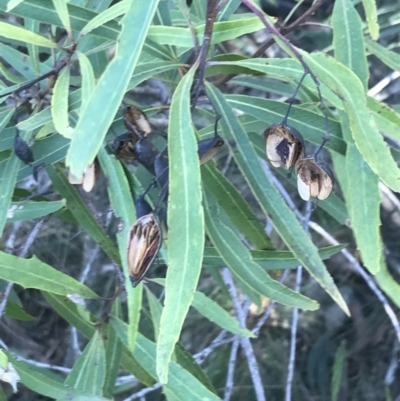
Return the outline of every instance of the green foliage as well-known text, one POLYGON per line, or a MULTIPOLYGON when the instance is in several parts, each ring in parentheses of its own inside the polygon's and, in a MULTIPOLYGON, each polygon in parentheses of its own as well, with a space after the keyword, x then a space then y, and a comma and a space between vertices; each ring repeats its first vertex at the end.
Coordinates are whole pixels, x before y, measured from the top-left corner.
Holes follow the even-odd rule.
MULTIPOLYGON (((138 384, 163 391, 153 399, 184 400, 222 400, 228 355, 218 350, 208 366, 204 366, 201 351, 210 344, 210 333, 229 332, 227 339, 250 337, 258 359, 283 382, 286 359, 266 349, 254 316, 268 304, 279 303, 275 326, 294 308, 302 309, 301 316, 318 318, 314 311, 327 305, 349 316, 353 299, 345 290, 356 285, 349 272, 330 259, 350 243, 349 252, 358 249, 361 262, 378 286, 380 302, 385 294, 400 308, 399 284, 386 257, 385 220, 382 210, 391 198, 398 216, 395 192, 400 192, 399 146, 400 110, 368 91, 375 77, 371 67, 377 62, 386 71, 400 71, 400 57, 394 46, 387 48, 391 20, 380 13, 374 0, 365 0, 359 5, 347 0, 336 0, 329 23, 329 47, 312 53, 276 37, 275 52, 254 58, 247 46, 266 27, 259 17, 240 5, 240 0, 228 0, 217 14, 206 55, 206 66, 193 56, 193 34, 201 46, 205 37, 207 1, 193 0, 191 7, 179 0, 120 1, 36 0, 12 1, 0 0, 0 230, 2 237, 0 257, 0 285, 5 296, 0 308, 6 319, 33 326, 49 312, 37 316, 26 304, 26 299, 44 299, 62 326, 74 327, 85 339, 82 353, 72 361, 70 372, 63 376, 17 358, 31 352, 14 345, 5 353, 23 386, 40 395, 59 400, 96 400, 119 399, 139 390, 138 384), (306 143, 305 155, 311 156, 329 132, 329 140, 318 157, 333 168, 337 182, 330 197, 317 203, 310 222, 300 217, 303 204, 295 189, 296 179, 282 170, 272 173, 266 168, 264 129, 283 121, 300 132, 306 143), (150 247, 148 242, 133 241, 128 235, 138 216, 136 201, 143 192, 162 230, 156 254, 143 259, 155 260, 144 281, 133 287, 130 278, 133 268, 128 258, 130 247, 150 247), (230 269, 251 314, 244 327, 239 324, 236 299, 231 299, 219 271, 222 266, 230 269), (212 139, 217 115, 221 118, 215 133, 224 144, 214 160, 200 167, 197 142, 212 139), (44 247, 35 247, 30 259, 20 249, 31 244, 31 220, 42 219, 50 234, 44 247), (300 293, 279 280, 283 271, 302 265, 308 272, 300 293), (144 110, 153 128, 148 136, 120 111, 130 105, 144 110), (87 195, 79 185, 70 184, 69 173, 84 181, 93 162, 96 169, 94 191, 87 195), (35 158, 33 165, 24 165, 13 144, 16 134, 31 147, 35 158), (193 93, 204 69, 205 80, 198 103, 193 105, 193 93), (121 146, 128 144, 136 148, 130 159, 122 157, 121 146), (153 157, 165 156, 169 163, 158 171, 153 157), (26 238, 18 242, 14 233, 24 226, 26 238), (338 240, 324 242, 320 227, 338 240), (304 62, 311 72, 295 91, 304 71, 304 62), (94 266, 88 276, 80 273, 79 266, 94 266), (152 156, 138 151, 145 141, 152 156), (317 294, 315 282, 326 292, 327 298, 317 294), (124 381, 121 369, 137 379, 124 381), (286 100, 294 97, 289 116, 286 100), (6 281, 16 285, 6 294, 6 281), (116 275, 101 267, 113 265, 116 275), (382 203, 382 187, 388 195, 382 203)), ((309 372, 317 369, 315 351, 328 344, 320 376, 310 381, 326 399, 339 400, 351 347, 334 330, 310 344, 309 372), (333 368, 327 350, 336 341, 333 368)), ((234 376, 238 399, 260 399, 245 391, 254 372, 238 366, 246 374, 234 376)), ((279 389, 270 400, 284 399, 279 389)), ((390 399, 390 383, 386 383, 386 399, 390 399)), ((263 371, 261 379, 271 381, 263 371)))

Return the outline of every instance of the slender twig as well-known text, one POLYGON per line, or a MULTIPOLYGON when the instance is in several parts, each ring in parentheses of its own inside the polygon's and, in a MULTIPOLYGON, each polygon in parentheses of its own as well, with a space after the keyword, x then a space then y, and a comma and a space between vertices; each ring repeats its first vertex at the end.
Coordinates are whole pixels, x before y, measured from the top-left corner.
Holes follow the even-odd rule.
MULTIPOLYGON (((247 360, 250 373, 253 383, 257 401, 265 401, 266 398, 257 363, 252 346, 248 337, 242 337, 240 341, 242 347, 246 355, 247 360)), ((228 268, 222 268, 222 276, 224 281, 227 286, 229 292, 232 299, 236 315, 239 321, 240 327, 245 328, 245 316, 240 304, 238 293, 231 274, 228 268)))
POLYGON ((243 4, 247 6, 251 11, 259 17, 266 27, 270 34, 281 40, 290 50, 298 60, 302 66, 305 72, 309 74, 313 81, 316 87, 320 103, 324 111, 326 127, 326 133, 323 138, 322 147, 329 139, 329 129, 327 113, 327 109, 324 103, 321 92, 320 87, 320 83, 317 77, 309 67, 307 63, 305 62, 303 57, 296 47, 292 45, 290 41, 276 28, 268 22, 262 10, 261 10, 250 0, 241 0, 243 4))
POLYGON ((234 383, 234 375, 237 356, 238 348, 239 350, 240 338, 236 337, 233 342, 231 349, 230 357, 229 359, 227 376, 223 400, 225 401, 229 401, 231 397, 233 389, 234 383))
POLYGON ((56 365, 45 363, 38 362, 34 360, 25 358, 19 355, 18 356, 18 360, 23 361, 27 363, 40 368, 51 369, 57 371, 59 371, 65 373, 70 373, 71 369, 56 365))
MULTIPOLYGON (((293 310, 291 329, 290 351, 289 354, 288 371, 286 383, 285 401, 291 401, 293 379, 294 375, 295 359, 296 354, 297 332, 298 325, 299 309, 295 307, 293 310)), ((306 211, 303 220, 303 225, 306 232, 310 231, 309 230, 309 223, 312 210, 312 202, 307 202, 306 207, 306 211)), ((298 266, 296 274, 296 281, 294 290, 299 293, 300 292, 302 277, 303 266, 298 266)))
MULTIPOLYGON (((29 249, 32 245, 36 238, 46 218, 42 218, 35 223, 24 244, 18 256, 21 258, 25 258, 27 256, 29 249)), ((0 304, 0 319, 4 313, 8 299, 12 289, 14 283, 10 282, 7 286, 5 291, 3 295, 3 298, 0 304)))
POLYGON ((199 64, 199 69, 198 73, 197 82, 194 88, 193 93, 192 106, 190 107, 194 110, 198 100, 203 83, 206 65, 206 60, 208 51, 210 46, 213 28, 217 10, 217 4, 218 0, 208 0, 207 2, 206 21, 203 41, 198 58, 199 64))
POLYGON ((147 394, 152 392, 162 387, 160 383, 158 383, 153 386, 154 387, 150 387, 140 390, 142 391, 137 392, 126 398, 122 401, 130 401, 135 399, 139 399, 143 397, 147 394))
MULTIPOLYGON (((305 21, 308 17, 317 11, 322 5, 329 0, 319 0, 312 6, 309 9, 290 25, 280 28, 279 30, 282 35, 286 35, 292 31, 305 21)), ((275 38, 270 38, 267 42, 258 49, 250 58, 257 58, 264 54, 265 51, 275 43, 275 38)), ((214 82, 214 86, 219 86, 227 82, 236 76, 238 74, 230 74, 222 77, 214 82)))

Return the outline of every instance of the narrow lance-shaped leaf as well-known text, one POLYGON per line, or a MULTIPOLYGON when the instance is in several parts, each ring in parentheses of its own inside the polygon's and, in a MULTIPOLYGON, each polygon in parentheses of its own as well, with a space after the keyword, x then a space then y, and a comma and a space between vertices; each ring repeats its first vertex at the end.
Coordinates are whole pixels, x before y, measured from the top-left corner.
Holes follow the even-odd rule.
POLYGON ((108 129, 111 124, 120 105, 135 67, 139 58, 144 41, 159 0, 150 0, 145 2, 132 2, 130 7, 122 22, 122 28, 117 43, 116 54, 101 77, 78 121, 66 160, 66 164, 71 167, 71 171, 76 177, 81 178, 86 167, 93 162, 101 146, 108 129))
POLYGON ((97 298, 97 295, 88 287, 71 277, 59 271, 47 264, 34 257, 30 259, 25 259, 12 255, 0 251, 0 278, 20 285, 25 288, 34 288, 65 296, 75 294, 85 298, 97 298))
POLYGON ((21 383, 36 393, 61 401, 108 401, 109 399, 96 395, 87 393, 73 388, 69 386, 68 387, 56 380, 49 377, 51 375, 46 375, 39 372, 26 362, 19 361, 7 352, 7 356, 17 371, 21 379, 21 383))
POLYGON ((83 53, 77 51, 78 55, 80 68, 82 79, 82 83, 81 92, 82 96, 81 105, 81 109, 83 110, 87 104, 92 93, 95 87, 95 78, 93 68, 91 63, 88 57, 83 53))
MULTIPOLYGON (((340 172, 339 177, 348 208, 351 221, 358 248, 361 253, 362 258, 369 271, 374 274, 379 271, 382 254, 382 248, 380 232, 380 206, 379 179, 366 162, 357 148, 349 126, 349 120, 344 112, 339 112, 343 136, 347 143, 345 163, 346 172, 345 176, 340 172)), ((338 0, 335 4, 333 16, 335 58, 351 69, 361 80, 366 91, 368 82, 367 67, 367 60, 364 48, 363 28, 359 15, 352 4, 343 0, 338 0)))
POLYGON ((111 204, 116 215, 121 218, 124 227, 117 234, 118 246, 125 279, 125 286, 128 296, 129 335, 130 350, 133 350, 138 330, 142 300, 143 287, 141 283, 134 289, 129 278, 130 275, 128 267, 127 253, 128 243, 128 233, 132 224, 136 219, 135 209, 133 200, 129 201, 132 195, 130 190, 128 181, 121 165, 114 155, 109 155, 104 148, 100 148, 99 159, 103 170, 108 180, 108 191, 111 204))
MULTIPOLYGON (((168 373, 168 383, 163 386, 168 389, 181 401, 196 400, 221 401, 221 399, 205 387, 202 383, 186 370, 176 363, 172 362, 168 373)), ((141 334, 139 332, 137 343, 133 355, 151 375, 156 375, 156 345, 141 334)), ((128 327, 125 323, 118 319, 112 318, 111 323, 122 342, 125 346, 127 345, 128 327)))
POLYGON ((257 249, 273 249, 273 246, 262 225, 257 219, 254 213, 239 192, 228 179, 221 174, 216 168, 215 163, 210 162, 202 166, 201 170, 203 182, 225 210, 228 215, 239 230, 257 249))
POLYGON ((390 68, 396 71, 400 71, 400 54, 394 52, 390 50, 376 42, 375 42, 368 38, 364 38, 366 44, 369 51, 372 53, 390 68))
POLYGON ((71 34, 71 26, 69 14, 67 4, 67 0, 52 0, 55 8, 62 24, 65 29, 68 33, 69 34, 71 34))
POLYGON ((103 393, 102 389, 105 382, 106 372, 106 360, 104 342, 101 333, 97 330, 95 330, 94 334, 79 357, 65 381, 64 384, 78 390, 99 396, 103 393))
POLYGON ((225 138, 233 145, 232 153, 251 189, 258 200, 265 213, 269 215, 276 230, 284 242, 295 255, 300 262, 320 284, 347 314, 349 314, 348 307, 319 256, 317 249, 303 229, 290 208, 283 202, 281 197, 266 176, 258 160, 257 155, 237 118, 219 90, 206 83, 206 91, 215 108, 223 117, 221 121, 225 138))
MULTIPOLYGON (((12 195, 14 191, 15 185, 17 181, 17 175, 22 163, 20 159, 16 155, 14 151, 9 158, 5 162, 4 160, 5 166, 2 172, 0 169, 0 235, 2 235, 5 224, 6 224, 8 211, 10 207, 12 195)), ((29 132, 21 132, 20 137, 25 141, 29 140, 31 133, 29 132)))
POLYGON ((377 9, 376 0, 362 0, 365 12, 369 30, 371 36, 373 40, 377 40, 379 36, 379 30, 380 28, 378 22, 378 13, 377 9))
POLYGON ((0 36, 10 39, 17 40, 22 42, 29 43, 40 46, 53 48, 57 48, 57 44, 42 36, 27 30, 21 27, 4 22, 0 22, 0 36))
POLYGON ((70 71, 69 66, 62 71, 55 84, 51 104, 51 112, 55 128, 60 134, 66 138, 70 139, 74 132, 73 128, 69 125, 68 114, 68 101, 69 93, 70 71))
POLYGON ((118 264, 120 264, 120 259, 117 248, 111 239, 110 239, 96 220, 89 209, 76 190, 68 181, 65 175, 62 167, 50 165, 45 168, 56 190, 62 197, 66 199, 68 208, 79 223, 86 231, 102 248, 107 255, 118 264))
POLYGON ((9 222, 29 220, 36 219, 47 215, 55 212, 65 206, 66 203, 64 199, 59 201, 52 201, 36 202, 32 201, 14 202, 8 210, 7 213, 7 221, 9 222))
POLYGON ((364 158, 374 172, 392 189, 397 192, 400 192, 400 170, 391 155, 390 150, 380 134, 370 113, 367 107, 366 96, 362 84, 356 75, 346 67, 331 57, 320 53, 309 55, 303 51, 303 57, 318 78, 333 90, 341 95, 349 119, 351 131, 357 147, 364 158))
POLYGON ((169 228, 168 241, 168 266, 165 293, 165 306, 161 318, 160 331, 157 343, 157 372, 161 383, 166 383, 168 376, 168 367, 175 344, 178 340, 183 323, 193 298, 200 274, 204 245, 204 230, 203 211, 201 203, 200 168, 197 153, 197 145, 191 119, 190 104, 190 90, 197 65, 196 63, 182 80, 174 93, 171 106, 168 136, 169 182, 168 224, 169 228))
POLYGON ((234 274, 242 280, 253 290, 260 294, 273 299, 285 305, 303 308, 309 310, 314 310, 318 308, 318 303, 288 288, 277 281, 272 279, 263 269, 252 260, 250 252, 235 233, 221 221, 220 216, 219 207, 209 194, 205 193, 204 199, 205 209, 205 218, 208 236, 213 243, 224 262, 231 269, 234 274))
POLYGON ((333 41, 335 52, 335 58, 347 66, 358 75, 365 89, 367 90, 369 74, 364 43, 363 40, 362 21, 352 2, 345 0, 336 0, 334 6, 332 17, 332 25, 334 33, 333 37, 333 41))
POLYGON ((118 3, 113 5, 102 12, 95 17, 89 20, 89 21, 81 31, 79 35, 85 35, 100 26, 124 14, 128 11, 131 1, 132 0, 123 0, 118 3))

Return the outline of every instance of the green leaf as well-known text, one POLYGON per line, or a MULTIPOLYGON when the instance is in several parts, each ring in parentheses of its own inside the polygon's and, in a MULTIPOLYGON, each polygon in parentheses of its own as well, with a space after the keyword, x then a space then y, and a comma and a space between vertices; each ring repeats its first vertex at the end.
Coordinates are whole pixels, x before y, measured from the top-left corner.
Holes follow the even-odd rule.
POLYGON ((78 295, 84 298, 97 298, 97 295, 90 289, 73 278, 59 271, 47 264, 42 262, 34 256, 30 259, 24 259, 0 251, 0 278, 13 282, 25 288, 32 288, 39 289, 53 293, 63 295, 78 295))
MULTIPOLYGON (((17 181, 17 175, 22 162, 13 152, 7 160, 3 162, 4 166, 3 171, 0 170, 0 235, 2 235, 7 219, 8 211, 10 207, 11 203, 12 195, 14 191, 15 185, 17 181)), ((21 132, 20 137, 25 141, 29 140, 31 133, 29 132, 21 132)))
POLYGON ((5 22, 0 22, 0 36, 10 39, 17 40, 25 43, 29 43, 40 46, 44 47, 57 48, 57 44, 42 36, 18 26, 13 25, 5 22))
MULTIPOLYGON (((35 73, 36 76, 39 76, 41 72, 41 66, 39 56, 39 47, 35 45, 29 44, 27 44, 28 51, 30 58, 30 63, 32 68, 35 73)), ((38 21, 33 20, 29 18, 25 18, 24 22, 25 28, 32 32, 36 33, 40 32, 40 25, 38 21)))
POLYGON ((375 0, 362 0, 365 12, 369 30, 371 36, 373 40, 377 40, 379 37, 379 30, 380 28, 378 22, 378 13, 377 9, 376 2, 375 0))
POLYGON ((378 273, 374 277, 380 287, 393 302, 399 309, 400 305, 400 285, 393 277, 386 265, 384 257, 382 257, 381 262, 380 269, 378 273))
MULTIPOLYGON (((266 270, 289 269, 293 269, 299 266, 300 262, 295 257, 292 252, 286 251, 272 251, 250 250, 251 258, 259 265, 266 270)), ((219 256, 217 249, 210 247, 205 247, 204 252, 203 264, 208 266, 223 267, 225 264, 224 260, 219 256)), ((319 249, 318 252, 322 260, 327 259, 339 252, 346 247, 347 244, 343 244, 336 246, 331 246, 319 249)))
POLYGON ((219 207, 211 197, 205 193, 204 196, 205 214, 205 218, 208 236, 216 248, 221 257, 227 266, 231 269, 235 276, 240 278, 254 291, 260 294, 273 299, 285 305, 297 307, 309 310, 316 310, 318 307, 318 303, 286 287, 282 284, 274 280, 257 264, 252 260, 250 252, 235 233, 220 220, 220 214, 219 207))
MULTIPOLYGON (((106 377, 104 385, 104 395, 108 397, 112 397, 119 372, 119 366, 121 361, 122 351, 122 344, 113 327, 109 324, 108 328, 105 347, 107 368, 106 377)), ((119 297, 113 305, 112 315, 118 317, 121 313, 121 303, 119 297)))
POLYGON ((68 0, 52 0, 54 5, 54 7, 63 26, 68 33, 71 34, 71 26, 68 9, 67 6, 67 1, 70 1, 68 0))
POLYGON ((115 245, 107 235, 93 216, 85 203, 72 185, 68 181, 64 174, 63 169, 59 166, 50 166, 45 167, 56 190, 67 202, 67 206, 79 223, 93 239, 95 242, 99 244, 107 255, 119 265, 121 264, 118 250, 115 245))
POLYGON ((367 99, 367 103, 369 108, 372 112, 376 123, 380 131, 384 132, 384 134, 390 136, 395 139, 400 140, 400 115, 394 110, 387 105, 369 96, 367 99))
POLYGON ((151 317, 153 325, 154 333, 154 337, 158 339, 159 333, 161 316, 162 312, 162 307, 159 300, 157 298, 146 286, 146 293, 150 309, 151 317))
POLYGON ((122 28, 117 43, 116 54, 99 80, 87 105, 81 114, 74 133, 66 159, 66 163, 76 177, 81 178, 86 167, 93 162, 99 150, 127 89, 129 81, 137 63, 148 30, 159 0, 150 0, 146 2, 132 2, 130 7, 122 22, 122 28))
POLYGON ((93 394, 89 394, 65 385, 43 374, 38 372, 30 365, 15 358, 8 352, 6 352, 9 360, 17 371, 21 379, 21 383, 25 386, 38 394, 62 401, 106 401, 109 399, 93 394))
POLYGON ((351 1, 345 0, 336 0, 334 6, 332 17, 332 25, 334 33, 333 38, 333 43, 335 51, 335 58, 351 69, 360 79, 365 89, 368 88, 369 73, 363 39, 362 22, 359 15, 351 1))
POLYGON ((160 382, 165 384, 168 377, 168 365, 175 345, 177 341, 186 315, 191 304, 200 274, 202 257, 204 246, 204 230, 203 211, 201 203, 200 169, 197 151, 197 145, 191 119, 190 104, 190 90, 197 65, 195 64, 181 81, 173 95, 170 112, 170 121, 168 133, 169 181, 168 220, 169 231, 168 236, 168 266, 165 291, 165 304, 160 323, 160 332, 157 343, 157 371, 160 382))
POLYGON ((70 71, 68 66, 62 72, 58 78, 54 86, 53 95, 51 103, 51 112, 53 120, 54 125, 59 134, 60 134, 66 138, 71 139, 74 132, 73 128, 69 125, 68 114, 68 99, 69 95, 70 75, 70 71))
POLYGON ((222 307, 202 293, 203 292, 196 291, 193 299, 192 306, 201 314, 211 321, 218 325, 222 328, 231 332, 231 333, 249 337, 255 337, 249 330, 240 328, 237 319, 229 315, 222 307))
POLYGON ((7 222, 23 221, 27 221, 39 218, 50 214, 55 212, 65 206, 66 203, 64 199, 59 201, 49 201, 39 202, 31 201, 13 202, 7 213, 7 222))
POLYGON ((125 286, 128 296, 129 336, 130 350, 133 350, 140 320, 140 314, 142 299, 143 286, 140 284, 134 289, 129 278, 128 260, 127 262, 128 235, 131 225, 136 221, 136 213, 128 181, 121 164, 113 155, 108 155, 104 148, 100 148, 99 159, 103 170, 108 180, 108 192, 111 204, 115 214, 120 217, 123 223, 123 228, 117 234, 117 238, 120 257, 122 264, 125 280, 125 286))
POLYGON ((97 330, 95 330, 94 334, 74 365, 64 383, 67 386, 91 394, 99 396, 103 395, 103 387, 105 382, 106 372, 106 360, 105 349, 102 334, 97 330))
POLYGON ((128 10, 132 0, 125 0, 113 5, 102 12, 95 17, 89 20, 89 21, 80 32, 80 35, 85 35, 93 30, 106 23, 126 13, 128 10))
POLYGON ((332 89, 341 95, 349 119, 351 131, 357 147, 364 158, 374 172, 391 188, 396 192, 400 192, 400 171, 392 157, 389 149, 379 132, 372 117, 367 108, 365 92, 360 81, 354 73, 342 64, 331 57, 320 53, 309 55, 303 52, 303 57, 318 78, 332 89))
MULTIPOLYGON (((82 111, 88 103, 89 99, 92 94, 95 87, 95 78, 93 68, 89 59, 85 54, 79 52, 78 54, 80 70, 82 78, 82 85, 81 90, 82 96, 81 107, 82 111)), ((54 94, 53 97, 54 99, 54 94)))
POLYGON ((333 368, 333 372, 331 386, 331 401, 338 401, 339 393, 343 376, 346 358, 346 347, 345 342, 342 342, 335 355, 334 363, 333 368))
POLYGON ((349 144, 346 156, 346 168, 349 184, 344 191, 346 202, 350 207, 348 208, 351 222, 351 226, 357 242, 357 247, 360 251, 363 263, 373 275, 379 271, 383 251, 382 246, 380 230, 380 209, 381 197, 379 189, 379 179, 367 164, 354 144, 349 144))
MULTIPOLYGON (((261 72, 268 76, 278 78, 285 81, 292 80, 298 82, 304 74, 304 70, 300 63, 296 60, 288 58, 281 59, 277 58, 270 58, 266 59, 260 58, 257 59, 253 58, 249 59, 236 61, 230 61, 220 62, 221 65, 236 65, 252 69, 253 70, 261 72)), ((324 100, 330 103, 339 109, 343 109, 343 105, 339 97, 331 90, 324 85, 321 85, 320 89, 324 100)), ((303 88, 305 88, 311 93, 317 95, 315 85, 310 76, 307 76, 302 83, 303 88)))
MULTIPOLYGON (((94 322, 96 321, 96 317, 89 314, 87 314, 87 319, 83 318, 84 314, 80 313, 79 309, 81 306, 73 303, 67 298, 62 297, 43 291, 42 293, 51 306, 55 309, 60 316, 64 318, 67 322, 76 327, 78 331, 88 338, 92 338, 95 330, 94 322)), ((150 386, 154 385, 155 381, 143 368, 135 359, 125 346, 123 346, 121 360, 121 367, 134 376, 145 385, 150 387, 150 386)))
POLYGON ((36 318, 32 316, 25 312, 25 310, 15 303, 9 300, 7 303, 5 313, 7 317, 17 320, 24 321, 34 321, 36 318))
POLYGON ((206 188, 210 191, 238 229, 256 249, 273 249, 273 245, 265 232, 263 227, 249 206, 240 193, 225 176, 220 173, 217 169, 215 163, 211 161, 201 167, 202 181, 206 188))
MULTIPOLYGON (((182 401, 195 400, 220 401, 222 400, 209 390, 190 373, 174 362, 170 362, 170 366, 168 374, 168 380, 164 387, 171 391, 177 399, 182 401)), ((133 355, 151 375, 156 375, 156 345, 139 333, 137 343, 133 355)), ((112 317, 111 323, 124 345, 127 346, 128 342, 128 327, 125 323, 118 319, 112 317)))
POLYGON ((235 144, 233 151, 233 156, 249 185, 264 211, 269 215, 277 232, 288 247, 296 256, 301 263, 348 315, 349 311, 347 306, 318 254, 317 249, 305 232, 291 210, 283 201, 280 195, 267 178, 258 160, 257 155, 250 143, 240 123, 221 93, 210 85, 206 83, 206 90, 211 101, 218 113, 222 115, 221 125, 227 142, 235 144))
MULTIPOLYGON (((240 95, 229 95, 225 97, 231 106, 255 117, 260 120, 265 122, 265 130, 270 125, 280 122, 286 114, 287 110, 287 104, 272 100, 240 95)), ((299 131, 304 137, 304 139, 319 145, 326 132, 326 125, 324 116, 297 106, 292 106, 288 123, 299 131)), ((342 138, 340 124, 333 119, 329 119, 330 136, 330 140, 325 147, 338 153, 345 154, 346 144, 342 138)))
POLYGON ((9 12, 20 3, 24 0, 9 0, 7 4, 7 8, 6 10, 7 14, 9 12))
POLYGON ((364 38, 365 42, 369 51, 382 61, 385 64, 390 68, 396 71, 400 71, 400 54, 394 52, 386 48, 378 43, 373 41, 368 38, 364 38))

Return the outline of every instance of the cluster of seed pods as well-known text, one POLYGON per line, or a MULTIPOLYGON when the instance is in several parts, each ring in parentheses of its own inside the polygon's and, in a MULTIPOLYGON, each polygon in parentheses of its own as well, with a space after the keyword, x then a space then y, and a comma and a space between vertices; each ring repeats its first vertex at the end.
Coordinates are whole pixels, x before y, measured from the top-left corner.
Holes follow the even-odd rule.
POLYGON ((331 170, 321 161, 317 158, 318 152, 313 156, 307 156, 306 153, 305 143, 303 138, 299 131, 283 122, 279 124, 275 124, 266 129, 264 133, 266 141, 266 154, 268 159, 274 167, 282 167, 289 171, 294 167, 297 177, 297 185, 299 194, 303 200, 308 201, 312 196, 322 200, 326 199, 332 191, 334 182, 331 170))

